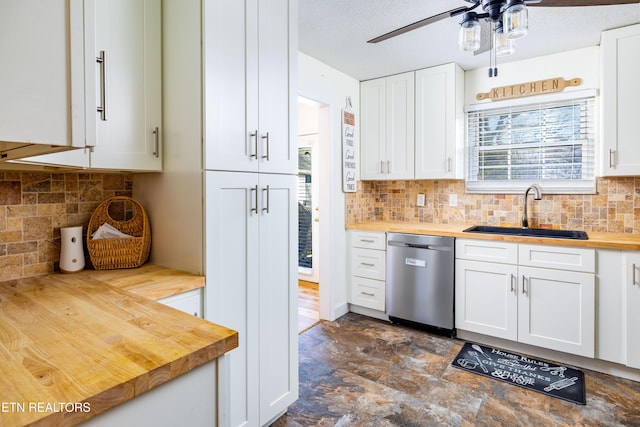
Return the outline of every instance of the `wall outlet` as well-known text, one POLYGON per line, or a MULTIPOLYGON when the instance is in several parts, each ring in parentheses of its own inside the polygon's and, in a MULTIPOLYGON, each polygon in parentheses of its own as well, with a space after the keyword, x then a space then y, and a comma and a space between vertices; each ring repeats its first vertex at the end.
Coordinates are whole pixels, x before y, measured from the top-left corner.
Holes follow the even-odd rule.
POLYGON ((417 197, 416 206, 423 207, 425 206, 425 194, 418 194, 417 197))
POLYGON ((457 194, 450 194, 449 197, 449 206, 452 207, 456 207, 457 205, 457 194))

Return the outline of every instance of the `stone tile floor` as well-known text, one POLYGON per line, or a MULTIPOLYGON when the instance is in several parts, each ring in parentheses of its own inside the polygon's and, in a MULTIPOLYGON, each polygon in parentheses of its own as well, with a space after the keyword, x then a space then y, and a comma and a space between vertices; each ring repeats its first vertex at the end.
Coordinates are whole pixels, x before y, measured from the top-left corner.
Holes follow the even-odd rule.
POLYGON ((333 322, 322 322, 299 336, 300 397, 273 426, 532 426, 640 426, 640 383, 583 369, 585 376, 587 405, 578 405, 468 372, 449 366, 464 342, 350 313, 333 322))

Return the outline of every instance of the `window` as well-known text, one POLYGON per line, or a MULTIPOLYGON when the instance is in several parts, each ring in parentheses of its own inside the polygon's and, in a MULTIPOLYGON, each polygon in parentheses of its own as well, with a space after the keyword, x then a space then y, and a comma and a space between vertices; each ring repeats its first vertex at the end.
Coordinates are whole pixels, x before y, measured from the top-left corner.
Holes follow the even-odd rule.
POLYGON ((511 193, 524 191, 531 183, 540 183, 545 193, 595 193, 594 164, 595 114, 595 93, 590 91, 588 95, 582 91, 565 93, 558 96, 544 95, 545 102, 529 103, 523 99, 510 102, 510 106, 496 107, 488 103, 473 106, 467 110, 467 192, 511 193), (576 93, 581 93, 581 97, 576 98, 576 93))

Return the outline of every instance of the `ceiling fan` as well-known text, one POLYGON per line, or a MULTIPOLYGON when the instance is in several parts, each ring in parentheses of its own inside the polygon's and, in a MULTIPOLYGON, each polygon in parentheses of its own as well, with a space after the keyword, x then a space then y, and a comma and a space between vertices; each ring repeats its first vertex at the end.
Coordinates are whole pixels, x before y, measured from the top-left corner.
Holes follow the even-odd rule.
MULTIPOLYGON (((525 5, 530 6, 557 7, 600 6, 607 6, 636 3, 640 3, 640 0, 463 0, 471 5, 469 6, 462 6, 429 17, 389 32, 368 41, 366 43, 378 43, 447 18, 474 12, 476 20, 482 20, 486 22, 490 22, 497 23, 503 20, 503 16, 509 8, 521 8, 525 5), (485 13, 477 13, 472 11, 480 6, 485 13)), ((461 25, 467 22, 463 19, 461 25)))
MULTIPOLYGON (((459 47, 466 51, 473 51, 475 55, 492 49, 495 56, 504 56, 515 52, 514 40, 528 34, 528 15, 527 6, 560 7, 601 6, 640 3, 640 0, 464 0, 470 6, 461 6, 415 22, 369 40, 368 43, 377 43, 442 20, 451 17, 462 15, 462 22, 460 22, 459 47), (481 12, 473 11, 479 7, 483 10, 481 12), (489 37, 492 32, 495 37, 489 37)), ((489 68, 489 76, 497 75, 497 68, 489 68)))

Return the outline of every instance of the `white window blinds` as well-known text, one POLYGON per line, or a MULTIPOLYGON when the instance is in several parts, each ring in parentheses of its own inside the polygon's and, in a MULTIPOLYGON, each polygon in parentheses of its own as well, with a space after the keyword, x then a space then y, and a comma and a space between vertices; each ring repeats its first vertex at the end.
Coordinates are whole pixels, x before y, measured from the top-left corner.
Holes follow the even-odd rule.
POLYGON ((594 165, 595 115, 594 108, 595 96, 495 108, 486 108, 467 112, 467 190, 471 192, 521 192, 533 182, 541 183, 545 192, 566 193, 592 193, 595 189, 594 165))

